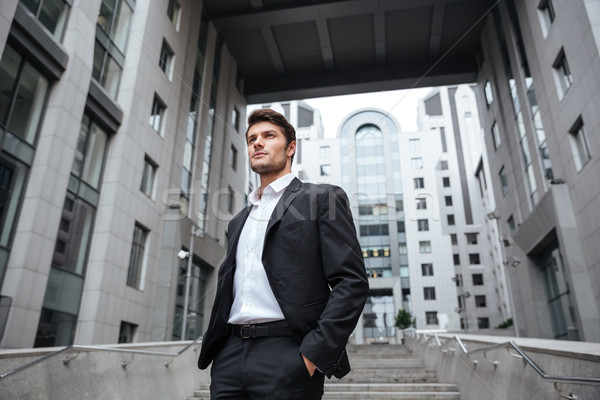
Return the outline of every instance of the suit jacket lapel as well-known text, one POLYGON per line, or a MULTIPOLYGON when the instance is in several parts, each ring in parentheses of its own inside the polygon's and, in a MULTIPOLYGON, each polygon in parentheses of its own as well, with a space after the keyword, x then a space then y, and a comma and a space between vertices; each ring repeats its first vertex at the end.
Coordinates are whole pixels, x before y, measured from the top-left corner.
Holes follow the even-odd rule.
POLYGON ((276 223, 281 220, 286 211, 299 192, 300 187, 301 189, 302 182, 298 178, 294 178, 287 187, 282 197, 278 202, 273 212, 270 217, 265 234, 265 239, 272 226, 276 223))

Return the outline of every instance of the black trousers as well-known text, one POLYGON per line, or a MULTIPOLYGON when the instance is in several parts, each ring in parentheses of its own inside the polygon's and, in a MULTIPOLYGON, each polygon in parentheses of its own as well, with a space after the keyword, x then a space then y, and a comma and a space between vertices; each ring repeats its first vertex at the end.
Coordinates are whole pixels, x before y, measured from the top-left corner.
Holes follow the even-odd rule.
POLYGON ((320 400, 323 394, 324 375, 317 370, 311 378, 300 353, 298 342, 292 337, 270 337, 246 339, 231 336, 213 361, 211 372, 211 400, 235 399, 236 400, 320 400))

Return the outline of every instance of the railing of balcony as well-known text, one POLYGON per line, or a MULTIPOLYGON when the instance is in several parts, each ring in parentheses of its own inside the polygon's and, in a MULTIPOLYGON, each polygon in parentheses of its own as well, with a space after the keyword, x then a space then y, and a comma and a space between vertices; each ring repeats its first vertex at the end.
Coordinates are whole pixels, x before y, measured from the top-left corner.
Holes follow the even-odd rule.
POLYGON ((499 366, 499 361, 495 359, 491 360, 487 357, 489 352, 502 349, 507 350, 510 356, 522 360, 524 364, 532 368, 538 375, 543 380, 554 384, 554 390, 563 398, 571 400, 575 400, 579 398, 575 393, 563 394, 556 385, 559 384, 600 385, 600 378, 590 377, 549 375, 529 356, 525 350, 512 340, 504 342, 469 350, 458 335, 454 335, 450 338, 441 338, 438 333, 417 332, 413 327, 403 330, 404 336, 420 342, 430 347, 435 347, 439 349, 443 352, 456 352, 456 347, 450 347, 454 344, 457 344, 460 351, 470 359, 471 359, 474 365, 478 364, 479 360, 470 358, 476 354, 483 353, 483 358, 487 362, 495 367, 499 366))

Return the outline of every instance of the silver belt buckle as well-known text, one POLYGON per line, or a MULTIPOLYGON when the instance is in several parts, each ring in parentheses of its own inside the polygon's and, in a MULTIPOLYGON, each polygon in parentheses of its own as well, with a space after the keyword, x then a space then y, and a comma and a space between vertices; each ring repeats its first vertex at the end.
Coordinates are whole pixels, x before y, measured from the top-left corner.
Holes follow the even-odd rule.
POLYGON ((240 330, 241 336, 242 339, 246 339, 255 338, 256 336, 256 327, 257 326, 248 324, 246 325, 242 325, 240 330), (249 330, 250 332, 246 335, 245 330, 249 330))

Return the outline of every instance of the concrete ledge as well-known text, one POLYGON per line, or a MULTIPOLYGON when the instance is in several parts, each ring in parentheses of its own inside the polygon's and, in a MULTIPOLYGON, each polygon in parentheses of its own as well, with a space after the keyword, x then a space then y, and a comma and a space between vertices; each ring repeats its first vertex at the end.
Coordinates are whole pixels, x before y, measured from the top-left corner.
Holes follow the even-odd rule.
MULTIPOLYGON (((195 389, 209 382, 209 372, 197 370, 197 360, 200 343, 197 343, 178 357, 174 357, 89 350, 74 349, 47 359, 27 369, 11 375, 0 381, 0 390, 3 400, 29 399, 33 400, 70 399, 133 399, 137 400, 158 399, 184 399, 192 396, 195 389), (71 359, 66 365, 63 361, 67 355, 71 359), (168 367, 164 366, 167 361, 171 361, 168 367)), ((4 373, 62 348, 62 347, 38 349, 10 350, 0 350, 0 373, 4 373)), ((147 343, 120 345, 109 345, 114 348, 142 350, 156 352, 177 353, 191 341, 173 342, 147 343)))
MULTIPOLYGON (((442 352, 433 339, 426 343, 420 338, 405 337, 405 344, 416 355, 424 358, 427 367, 435 368, 439 381, 457 384, 462 398, 469 399, 487 398, 492 399, 556 399, 560 398, 552 383, 544 380, 537 372, 522 360, 514 357, 507 351, 500 349, 477 353, 467 357, 454 339, 454 334, 437 334, 442 344, 449 339, 453 340, 442 349, 454 348, 455 351, 442 352), (497 361, 498 365, 493 365, 491 361, 497 361)), ((558 341, 544 339, 458 334, 468 351, 506 342, 512 340, 522 348, 532 360, 540 366, 548 375, 557 376, 596 378, 600 377, 600 344, 596 343, 558 341)), ((600 385, 558 384, 559 388, 563 394, 575 393, 581 399, 600 399, 600 385)))

